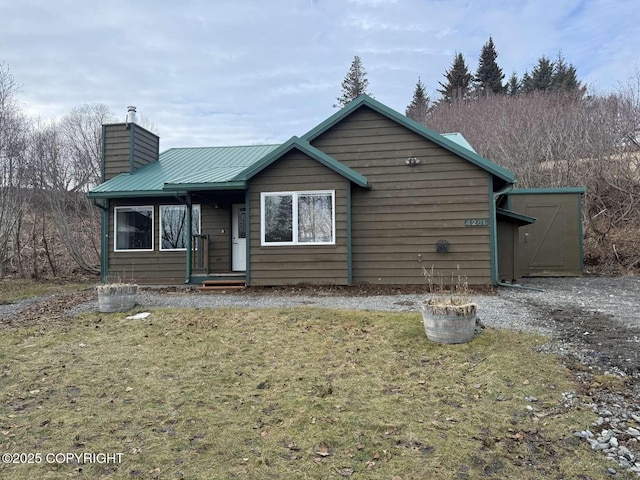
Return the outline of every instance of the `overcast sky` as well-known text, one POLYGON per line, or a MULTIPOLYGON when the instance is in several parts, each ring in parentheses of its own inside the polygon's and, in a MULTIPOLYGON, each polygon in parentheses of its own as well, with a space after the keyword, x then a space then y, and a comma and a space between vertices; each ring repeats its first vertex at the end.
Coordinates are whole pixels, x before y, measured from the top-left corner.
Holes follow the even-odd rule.
POLYGON ((482 45, 492 36, 499 55, 498 62, 508 77, 515 69, 519 76, 531 68, 542 54, 555 59, 559 51, 577 68, 578 76, 599 94, 615 90, 640 68, 640 0, 181 0, 0 0, 0 62, 4 62, 21 87, 20 100, 27 114, 47 119, 64 115, 77 105, 105 103, 120 122, 125 120, 127 105, 135 105, 139 113, 154 123, 161 138, 161 150, 176 147, 282 143, 294 134, 299 136, 336 111, 333 106, 354 55, 360 55, 368 74, 370 92, 380 101, 404 114, 419 75, 433 98, 456 52, 463 53, 471 71, 475 72, 482 45))

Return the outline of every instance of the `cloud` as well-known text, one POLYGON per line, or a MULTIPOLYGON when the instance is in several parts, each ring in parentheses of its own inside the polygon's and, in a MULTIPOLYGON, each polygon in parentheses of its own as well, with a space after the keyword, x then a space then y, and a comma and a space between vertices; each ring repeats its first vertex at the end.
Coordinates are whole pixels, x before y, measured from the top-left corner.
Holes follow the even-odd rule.
POLYGON ((331 107, 340 93, 340 85, 355 54, 362 56, 373 94, 382 102, 403 112, 419 75, 432 98, 456 51, 463 53, 471 70, 475 71, 482 46, 492 34, 499 55, 498 62, 508 76, 515 69, 520 75, 532 67, 542 54, 553 57, 560 51, 577 67, 579 76, 602 91, 615 88, 632 73, 638 59, 634 47, 640 43, 640 32, 636 24, 640 14, 640 2, 625 2, 623 10, 618 0, 521 0, 487 0, 479 3, 468 0, 350 0, 343 2, 320 0, 286 0, 271 2, 226 0, 182 2, 165 0, 135 2, 115 0, 107 2, 22 0, 18 2, 0 2, 0 61, 6 61, 22 89, 20 99, 28 113, 46 118, 64 115, 75 106, 90 103, 105 103, 120 118, 131 104, 160 127, 164 147, 282 141, 300 134, 336 111, 331 107))

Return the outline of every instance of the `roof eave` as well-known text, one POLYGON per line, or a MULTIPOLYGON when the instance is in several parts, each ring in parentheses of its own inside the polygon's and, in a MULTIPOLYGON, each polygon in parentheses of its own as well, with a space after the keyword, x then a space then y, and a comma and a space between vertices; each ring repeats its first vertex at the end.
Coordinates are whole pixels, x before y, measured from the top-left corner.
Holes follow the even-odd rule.
POLYGON ((496 208, 496 215, 505 217, 514 223, 518 224, 520 226, 529 225, 534 223, 538 220, 536 218, 509 210, 500 208, 496 208))
POLYGON ((558 194, 582 194, 586 193, 586 187, 551 187, 549 188, 519 188, 511 190, 508 194, 511 195, 517 195, 558 194))
POLYGON ((195 183, 188 183, 179 184, 165 183, 162 191, 203 191, 207 190, 211 191, 220 190, 242 190, 246 189, 247 185, 245 181, 230 181, 228 182, 217 182, 195 183))
POLYGON ((98 198, 121 198, 144 197, 156 197, 171 196, 175 195, 175 192, 169 192, 162 190, 148 190, 144 191, 118 191, 96 192, 90 192, 86 195, 91 199, 98 198))

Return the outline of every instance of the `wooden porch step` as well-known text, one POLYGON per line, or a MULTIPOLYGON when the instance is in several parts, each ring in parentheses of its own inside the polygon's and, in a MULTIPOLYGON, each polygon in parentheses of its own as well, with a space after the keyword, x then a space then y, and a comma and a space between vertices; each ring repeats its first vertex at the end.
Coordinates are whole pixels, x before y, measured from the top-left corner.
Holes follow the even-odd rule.
POLYGON ((229 286, 233 285, 238 286, 245 286, 245 279, 217 279, 215 280, 204 280, 202 283, 203 286, 229 286))
POLYGON ((205 280, 202 282, 202 286, 197 289, 201 292, 213 291, 240 290, 246 288, 246 284, 244 279, 220 279, 216 280, 205 280))
POLYGON ((201 292, 214 291, 240 290, 247 288, 243 285, 231 285, 225 286, 219 285, 217 286, 208 286, 198 287, 197 290, 201 292))

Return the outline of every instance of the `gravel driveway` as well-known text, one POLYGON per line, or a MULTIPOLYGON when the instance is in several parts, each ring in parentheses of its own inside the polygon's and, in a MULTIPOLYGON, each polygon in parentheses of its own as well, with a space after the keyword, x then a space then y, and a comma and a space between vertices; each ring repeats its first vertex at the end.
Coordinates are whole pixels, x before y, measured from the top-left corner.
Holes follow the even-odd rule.
MULTIPOLYGON (((534 306, 541 305, 560 308, 573 307, 610 315, 620 322, 640 327, 640 277, 584 277, 580 278, 540 278, 524 279, 522 285, 527 288, 500 287, 496 295, 477 295, 472 298, 479 306, 479 314, 486 325, 495 327, 515 329, 550 334, 550 327, 542 322, 534 306)), ((256 295, 234 294, 186 295, 179 292, 169 293, 152 290, 143 290, 139 296, 138 303, 143 307, 277 307, 312 306, 347 309, 389 311, 416 311, 425 294, 409 294, 360 296, 341 296, 323 290, 311 295, 290 295, 279 293, 256 295)), ((82 309, 91 309, 91 305, 85 305, 82 309)))

